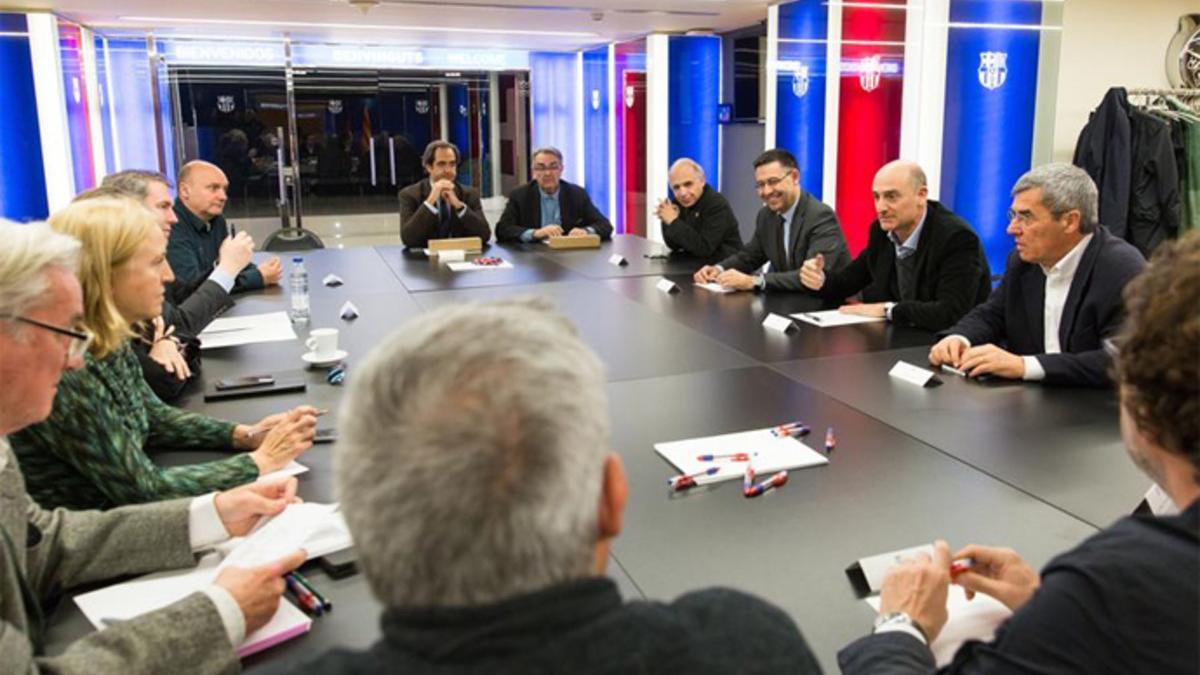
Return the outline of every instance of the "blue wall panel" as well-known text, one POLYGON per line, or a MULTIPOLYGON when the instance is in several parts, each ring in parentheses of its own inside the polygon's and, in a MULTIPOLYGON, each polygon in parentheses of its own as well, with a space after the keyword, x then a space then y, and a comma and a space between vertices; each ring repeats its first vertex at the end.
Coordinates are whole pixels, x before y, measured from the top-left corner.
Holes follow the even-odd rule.
MULTIPOLYGON (((101 105, 102 124, 108 155, 109 172, 131 169, 158 170, 158 158, 148 54, 144 40, 108 40, 106 49, 102 40, 97 40, 96 54, 101 66, 98 70, 102 75, 99 85, 105 90, 101 105), (114 124, 116 128, 115 138, 113 132, 114 124)), ((168 155, 169 163, 173 163, 173 155, 168 155)), ((173 129, 173 123, 165 129, 173 129)))
MULTIPOLYGON (((782 63, 773 86, 777 88, 776 109, 776 146, 790 151, 796 156, 800 170, 802 187, 805 191, 823 198, 823 181, 825 124, 826 72, 826 47, 829 3, 824 0, 801 0, 779 6, 778 37, 778 61, 782 63)), ((828 195, 831 204, 834 195, 828 195)))
MULTIPOLYGON (((1002 272, 1013 241, 1005 232, 1011 187, 1021 175, 1030 168, 1038 69, 1039 31, 998 27, 951 27, 949 31, 941 193, 942 201, 974 226, 984 245, 993 273, 1002 272)), ((1041 20, 1041 4, 1024 0, 953 0, 950 9, 952 23, 1039 25, 1041 20)))
POLYGON ((23 35, 27 29, 25 15, 0 13, 0 91, 4 92, 3 104, 0 104, 0 217, 21 221, 47 218, 48 207, 31 59, 28 38, 23 35))
POLYGON ((583 52, 583 115, 584 135, 583 139, 584 183, 596 207, 612 221, 613 216, 609 208, 610 197, 613 187, 610 183, 609 162, 610 108, 609 83, 610 61, 607 46, 583 52))
POLYGON ((579 103, 576 99, 576 65, 577 57, 575 53, 544 52, 531 52, 530 59, 531 135, 533 149, 542 146, 552 146, 558 148, 564 155, 563 179, 578 184, 581 180, 575 169, 579 158, 573 155, 579 146, 575 126, 575 117, 579 103))
POLYGON ((719 125, 717 120, 720 82, 721 38, 712 36, 671 36, 668 41, 668 155, 670 163, 682 157, 690 157, 701 165, 714 188, 719 187, 719 125))

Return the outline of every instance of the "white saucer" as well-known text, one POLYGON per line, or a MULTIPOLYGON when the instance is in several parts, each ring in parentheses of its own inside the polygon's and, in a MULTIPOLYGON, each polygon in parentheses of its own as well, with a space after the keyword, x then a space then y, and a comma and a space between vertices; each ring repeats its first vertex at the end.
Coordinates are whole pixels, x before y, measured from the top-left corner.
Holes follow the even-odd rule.
POLYGON ((302 354, 301 358, 310 365, 320 367, 335 365, 344 359, 348 356, 348 352, 341 350, 336 350, 327 356, 319 357, 316 353, 312 352, 302 354))

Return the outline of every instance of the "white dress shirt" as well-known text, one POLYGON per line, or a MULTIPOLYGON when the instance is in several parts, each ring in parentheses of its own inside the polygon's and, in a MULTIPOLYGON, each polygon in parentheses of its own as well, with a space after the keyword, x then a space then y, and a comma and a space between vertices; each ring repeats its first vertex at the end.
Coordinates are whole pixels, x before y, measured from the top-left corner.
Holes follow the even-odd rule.
MULTIPOLYGON (((1065 303, 1084 251, 1094 235, 1088 234, 1083 239, 1055 264, 1049 268, 1041 266, 1045 276, 1043 314, 1044 334, 1044 354, 1057 354, 1062 352, 1059 337, 1059 330, 1065 303)), ((1024 367, 1023 381, 1040 381, 1045 379, 1045 372, 1036 356, 1022 356, 1024 367)), ((965 336, 956 334, 951 336, 960 339, 969 349, 972 345, 965 336)))

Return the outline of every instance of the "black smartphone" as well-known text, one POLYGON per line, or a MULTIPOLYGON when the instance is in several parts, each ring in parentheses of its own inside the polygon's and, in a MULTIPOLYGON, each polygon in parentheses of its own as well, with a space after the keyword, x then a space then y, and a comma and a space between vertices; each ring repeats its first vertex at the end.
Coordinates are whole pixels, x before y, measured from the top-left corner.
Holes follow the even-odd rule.
POLYGON ((313 443, 315 444, 324 443, 331 443, 336 441, 337 433, 335 428, 318 428, 315 432, 313 443))
POLYGON ((271 375, 251 375, 235 378, 218 380, 215 384, 216 391, 225 391, 258 387, 275 385, 275 378, 271 375))

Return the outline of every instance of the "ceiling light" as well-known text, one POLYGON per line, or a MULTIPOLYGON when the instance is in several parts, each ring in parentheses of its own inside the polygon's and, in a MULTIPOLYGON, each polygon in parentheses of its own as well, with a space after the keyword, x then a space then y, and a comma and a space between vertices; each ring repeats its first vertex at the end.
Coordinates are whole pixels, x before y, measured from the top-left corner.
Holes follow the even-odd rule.
POLYGON ((238 20, 189 18, 130 16, 120 16, 119 21, 155 24, 222 25, 257 26, 297 28, 312 28, 385 31, 405 31, 488 34, 523 35, 572 37, 600 37, 596 32, 517 30, 509 28, 499 28, 495 29, 429 26, 310 22, 296 21, 238 20))

